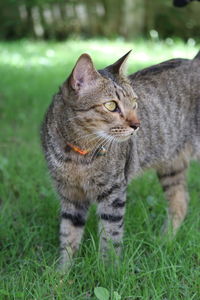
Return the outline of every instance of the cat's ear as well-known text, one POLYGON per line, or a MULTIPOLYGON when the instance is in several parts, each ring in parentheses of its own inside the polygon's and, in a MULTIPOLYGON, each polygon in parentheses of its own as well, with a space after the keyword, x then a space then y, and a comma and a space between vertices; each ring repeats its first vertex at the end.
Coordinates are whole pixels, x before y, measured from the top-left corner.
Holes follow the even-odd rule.
POLYGON ((113 64, 108 66, 107 68, 106 66, 106 71, 107 69, 110 73, 118 75, 123 75, 125 71, 126 63, 127 60, 132 50, 131 50, 128 52, 113 64))
POLYGON ((96 80, 97 79, 102 76, 97 72, 97 71, 94 66, 91 57, 87 54, 82 54, 77 61, 75 66, 68 80, 70 86, 73 90, 77 91, 81 90, 81 89, 91 85, 92 81, 96 80))

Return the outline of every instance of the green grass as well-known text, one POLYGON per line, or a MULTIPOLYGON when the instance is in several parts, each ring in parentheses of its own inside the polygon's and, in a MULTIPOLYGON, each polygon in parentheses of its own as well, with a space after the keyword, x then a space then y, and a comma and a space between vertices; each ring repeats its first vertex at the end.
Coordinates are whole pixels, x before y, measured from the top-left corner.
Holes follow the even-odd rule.
POLYGON ((98 259, 97 226, 94 207, 92 207, 82 246, 74 266, 69 274, 61 275, 55 271, 58 255, 59 202, 50 182, 40 146, 39 131, 41 121, 52 96, 70 72, 78 56, 84 52, 90 53, 97 67, 101 68, 117 59, 130 49, 134 50, 129 61, 129 71, 133 72, 141 68, 176 56, 192 58, 198 50, 198 46, 185 45, 181 42, 162 42, 136 41, 128 44, 122 41, 94 40, 87 41, 71 40, 62 43, 50 42, 35 42, 25 41, 9 43, 0 42, 0 167, 0 272, 0 299, 57 299, 78 300, 95 299, 94 288, 100 286, 107 288, 111 294, 116 290, 124 300, 137 299, 167 300, 182 299, 187 300, 200 299, 200 227, 199 210, 200 206, 199 165, 193 162, 188 174, 189 189, 191 201, 187 218, 174 241, 170 242, 160 237, 160 229, 165 216, 166 204, 160 187, 153 171, 149 171, 130 185, 128 191, 128 203, 125 223, 124 258, 119 266, 112 264, 106 266, 98 259))

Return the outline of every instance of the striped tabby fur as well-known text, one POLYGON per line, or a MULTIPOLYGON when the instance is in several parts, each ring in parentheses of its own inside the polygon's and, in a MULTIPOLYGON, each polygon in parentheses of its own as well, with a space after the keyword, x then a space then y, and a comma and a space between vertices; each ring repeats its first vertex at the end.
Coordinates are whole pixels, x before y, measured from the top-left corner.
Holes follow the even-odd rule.
POLYGON ((114 64, 102 70, 96 71, 90 57, 84 53, 79 59, 71 74, 54 97, 45 117, 42 128, 42 142, 49 169, 61 200, 60 244, 61 250, 60 264, 64 268, 68 266, 74 253, 78 248, 82 237, 88 209, 91 203, 96 202, 98 206, 100 241, 101 252, 106 255, 110 242, 114 245, 116 252, 120 254, 120 246, 123 236, 123 218, 125 210, 126 196, 126 188, 129 181, 142 171, 150 167, 155 168, 169 204, 168 214, 164 230, 168 230, 171 225, 175 234, 187 212, 188 196, 185 177, 188 164, 191 158, 200 156, 200 66, 199 54, 194 60, 177 59, 171 60, 143 70, 131 75, 127 79, 123 74, 123 69, 128 53, 114 64), (104 106, 107 101, 115 101, 117 107, 115 111, 110 111, 104 106), (78 153, 69 144, 88 151, 85 155, 78 153), (139 106, 137 113, 134 104, 136 98, 139 106), (101 156, 103 145, 106 152, 101 156), (141 119, 140 131, 136 130, 139 125, 141 119))

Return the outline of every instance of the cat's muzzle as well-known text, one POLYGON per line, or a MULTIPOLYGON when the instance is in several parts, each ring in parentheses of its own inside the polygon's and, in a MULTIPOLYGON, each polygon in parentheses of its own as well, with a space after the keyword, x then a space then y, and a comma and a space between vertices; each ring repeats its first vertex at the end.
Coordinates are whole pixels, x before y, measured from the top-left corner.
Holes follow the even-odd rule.
POLYGON ((133 131, 132 131, 131 135, 133 135, 139 130, 139 126, 136 128, 132 128, 135 130, 133 131))

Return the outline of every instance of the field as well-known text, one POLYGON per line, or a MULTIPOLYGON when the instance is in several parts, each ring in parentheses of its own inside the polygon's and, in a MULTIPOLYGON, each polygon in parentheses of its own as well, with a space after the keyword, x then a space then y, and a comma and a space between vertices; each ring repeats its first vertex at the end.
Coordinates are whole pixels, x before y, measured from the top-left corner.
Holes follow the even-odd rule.
POLYGON ((104 40, 70 40, 62 43, 21 41, 9 43, 0 42, 0 192, 0 299, 29 299, 44 300, 48 299, 85 300, 95 300, 94 287, 104 287, 109 291, 111 300, 116 300, 116 291, 119 299, 126 300, 140 299, 147 300, 183 300, 200 299, 200 220, 199 216, 200 204, 200 189, 199 164, 193 162, 188 172, 189 191, 191 199, 188 216, 173 242, 161 236, 160 231, 166 212, 166 203, 155 173, 151 170, 132 182, 128 189, 127 211, 125 220, 124 257, 119 265, 112 264, 106 265, 98 258, 97 220, 95 214, 95 206, 91 207, 90 216, 87 224, 83 242, 73 268, 67 275, 59 274, 56 270, 58 255, 59 202, 51 184, 40 147, 39 130, 44 113, 58 87, 67 77, 79 55, 84 52, 90 53, 98 69, 113 62, 129 50, 133 49, 129 62, 129 72, 133 72, 141 68, 174 57, 185 57, 192 58, 197 52, 199 47, 192 44, 192 40, 187 44, 169 39, 165 42, 155 41, 135 41, 127 44, 121 40, 112 41, 104 40))

